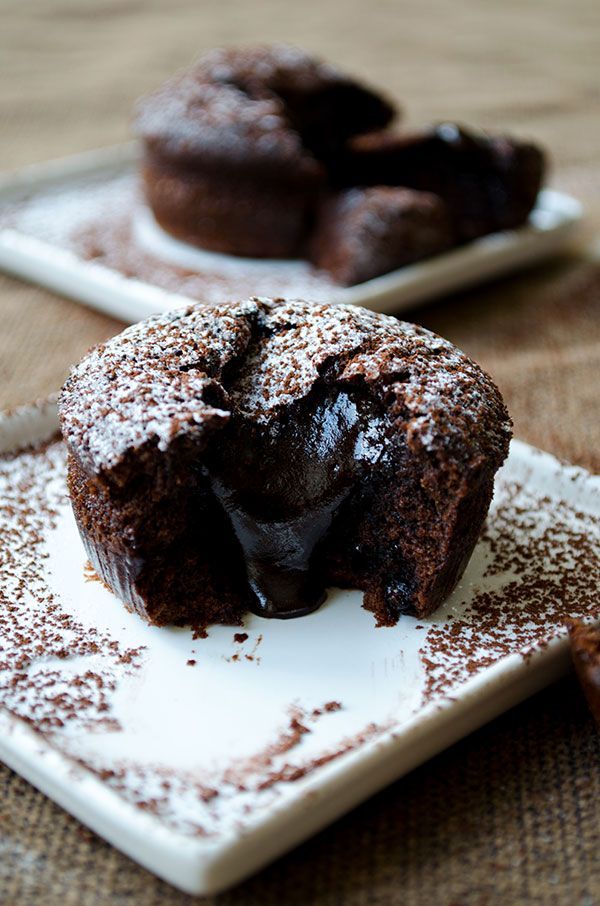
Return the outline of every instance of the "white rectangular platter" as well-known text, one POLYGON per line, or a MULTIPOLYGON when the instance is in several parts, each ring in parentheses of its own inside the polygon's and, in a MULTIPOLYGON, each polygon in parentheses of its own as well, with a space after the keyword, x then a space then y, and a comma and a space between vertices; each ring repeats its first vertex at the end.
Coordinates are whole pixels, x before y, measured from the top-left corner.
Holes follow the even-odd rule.
POLYGON ((210 627, 207 638, 189 628, 151 628, 126 610, 90 572, 65 495, 65 450, 59 440, 31 448, 56 430, 56 412, 51 402, 2 416, 0 470, 0 758, 106 839, 158 875, 192 894, 217 892, 241 880, 426 759, 559 676, 569 665, 565 624, 570 617, 597 620, 600 570, 600 479, 516 441, 499 476, 488 523, 460 585, 444 606, 427 621, 403 616, 396 627, 377 629, 358 592, 333 590, 321 610, 298 620, 280 621, 248 616, 244 627, 210 627))
POLYGON ((316 272, 304 261, 260 261, 204 252, 169 237, 157 226, 141 198, 135 170, 139 152, 135 144, 86 153, 7 174, 0 181, 0 269, 46 287, 130 323, 195 299, 211 303, 254 295, 281 296, 364 305, 375 310, 395 312, 512 271, 550 256, 569 241, 582 214, 581 205, 572 197, 549 189, 542 192, 527 224, 516 230, 493 234, 439 256, 349 288, 336 287, 323 273, 316 272))

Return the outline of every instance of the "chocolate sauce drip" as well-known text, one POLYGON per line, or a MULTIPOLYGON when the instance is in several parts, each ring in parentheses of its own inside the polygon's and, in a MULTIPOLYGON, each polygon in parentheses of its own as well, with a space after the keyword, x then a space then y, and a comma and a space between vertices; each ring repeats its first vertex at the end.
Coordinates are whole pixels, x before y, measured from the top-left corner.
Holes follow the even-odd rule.
POLYGON ((357 392, 319 387, 304 401, 285 411, 279 419, 263 424, 252 422, 241 414, 234 415, 228 428, 217 437, 208 464, 208 473, 213 491, 227 513, 244 556, 248 582, 254 597, 253 611, 265 617, 289 618, 313 612, 325 598, 324 582, 318 566, 318 548, 331 526, 337 512, 365 471, 380 459, 384 446, 385 420, 377 411, 374 401, 357 392))

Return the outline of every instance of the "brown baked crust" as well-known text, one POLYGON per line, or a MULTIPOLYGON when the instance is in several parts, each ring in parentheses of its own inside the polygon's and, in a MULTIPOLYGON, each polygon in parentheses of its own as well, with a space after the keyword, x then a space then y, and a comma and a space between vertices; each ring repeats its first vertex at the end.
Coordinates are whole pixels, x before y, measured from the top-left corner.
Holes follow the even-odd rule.
POLYGON ((594 718, 600 729, 600 627, 584 623, 580 621, 574 621, 569 627, 571 646, 571 652, 576 672, 594 718))
POLYGON ((176 238, 210 251, 254 258, 291 258, 301 255, 322 185, 320 179, 249 179, 247 174, 220 172, 174 164, 157 153, 147 152, 143 163, 142 174, 146 198, 159 225, 176 238))
POLYGON ((350 286, 361 283, 450 248, 454 240, 450 218, 445 204, 438 196, 428 193, 386 186, 375 186, 367 189, 350 189, 328 198, 321 206, 309 248, 309 258, 314 265, 329 272, 339 284, 350 286))
MULTIPOLYGON (((357 308, 257 299, 217 307, 193 306, 137 324, 93 352, 75 368, 60 397, 61 424, 69 452, 69 482, 72 505, 91 561, 103 579, 127 605, 153 623, 231 621, 255 604, 247 573, 250 562, 230 501, 245 495, 259 504, 261 524, 285 525, 322 525, 307 547, 303 569, 315 590, 310 609, 319 604, 319 588, 334 584, 364 589, 365 603, 381 623, 393 623, 401 613, 428 615, 451 591, 468 561, 490 502, 494 473, 506 455, 511 426, 498 390, 481 369, 448 342, 421 328, 357 308)), ((265 615, 285 615, 264 608, 265 615)))
POLYGON ((327 180, 322 158, 335 152, 350 136, 387 125, 395 113, 387 101, 325 63, 285 44, 250 48, 226 48, 210 51, 188 70, 177 75, 137 104, 134 126, 146 149, 143 176, 147 199, 161 226, 169 232, 204 248, 241 255, 261 257, 293 257, 299 253, 319 191, 327 180))
POLYGON ((144 145, 142 176, 146 198, 161 228, 182 240, 208 250, 250 257, 288 258, 306 256, 344 285, 355 284, 475 238, 523 224, 533 207, 544 176, 544 155, 538 147, 506 137, 473 132, 449 122, 413 134, 387 130, 396 112, 390 102, 328 64, 293 47, 277 44, 245 48, 217 48, 137 103, 134 126, 144 145), (384 224, 382 237, 370 227, 374 219, 384 224), (409 190, 436 196, 436 201, 409 194, 409 190))
POLYGON ((534 205, 544 177, 545 157, 538 146, 501 135, 488 135, 467 129, 454 123, 445 123, 419 132, 386 132, 362 136, 351 142, 335 172, 339 185, 346 186, 395 185, 434 193, 444 200, 453 222, 456 241, 465 242, 495 231, 514 228, 524 223, 534 205))
POLYGON ((336 67, 296 47, 284 44, 272 44, 253 47, 241 47, 217 48, 204 55, 197 63, 195 69, 196 77, 210 85, 233 85, 251 99, 277 99, 282 105, 287 122, 302 139, 303 146, 313 151, 319 158, 340 147, 352 136, 383 128, 396 116, 396 108, 388 99, 342 72, 336 67))

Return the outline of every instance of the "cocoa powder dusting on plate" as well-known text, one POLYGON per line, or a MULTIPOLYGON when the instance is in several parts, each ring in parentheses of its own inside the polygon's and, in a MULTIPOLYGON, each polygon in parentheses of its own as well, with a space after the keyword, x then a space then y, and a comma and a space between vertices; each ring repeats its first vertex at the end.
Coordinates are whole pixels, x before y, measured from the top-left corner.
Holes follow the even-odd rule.
POLYGON ((591 514, 581 512, 563 501, 551 498, 519 483, 500 481, 497 486, 496 499, 486 523, 481 540, 486 561, 483 577, 487 580, 487 590, 473 589, 470 601, 458 614, 445 613, 433 617, 420 656, 426 671, 425 702, 444 695, 483 669, 516 652, 527 658, 563 632, 571 618, 597 616, 600 611, 597 590, 600 584, 600 522, 591 514))
POLYGON ((64 467, 65 453, 62 443, 56 441, 0 458, 0 576, 0 705, 38 731, 49 733, 68 724, 87 730, 100 727, 106 730, 119 730, 118 722, 111 713, 110 696, 117 686, 119 673, 137 668, 141 655, 141 649, 125 649, 116 641, 94 628, 85 627, 66 612, 48 586, 44 567, 49 555, 45 548, 45 536, 55 525, 59 507, 65 503, 64 467))

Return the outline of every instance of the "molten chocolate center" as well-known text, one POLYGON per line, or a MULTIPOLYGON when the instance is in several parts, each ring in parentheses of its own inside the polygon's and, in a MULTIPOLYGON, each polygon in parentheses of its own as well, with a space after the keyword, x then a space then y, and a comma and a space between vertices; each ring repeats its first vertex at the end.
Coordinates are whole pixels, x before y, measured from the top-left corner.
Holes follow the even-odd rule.
POLYGON ((208 462, 208 472, 212 488, 228 515, 244 556, 248 581, 254 597, 252 609, 261 616, 285 618, 306 614, 316 609, 324 599, 325 589, 318 557, 320 542, 325 538, 340 507, 369 467, 378 461, 384 448, 385 424, 373 401, 356 392, 319 387, 305 401, 285 410, 283 417, 264 423, 252 422, 241 414, 234 414, 228 427, 216 440, 208 462))

